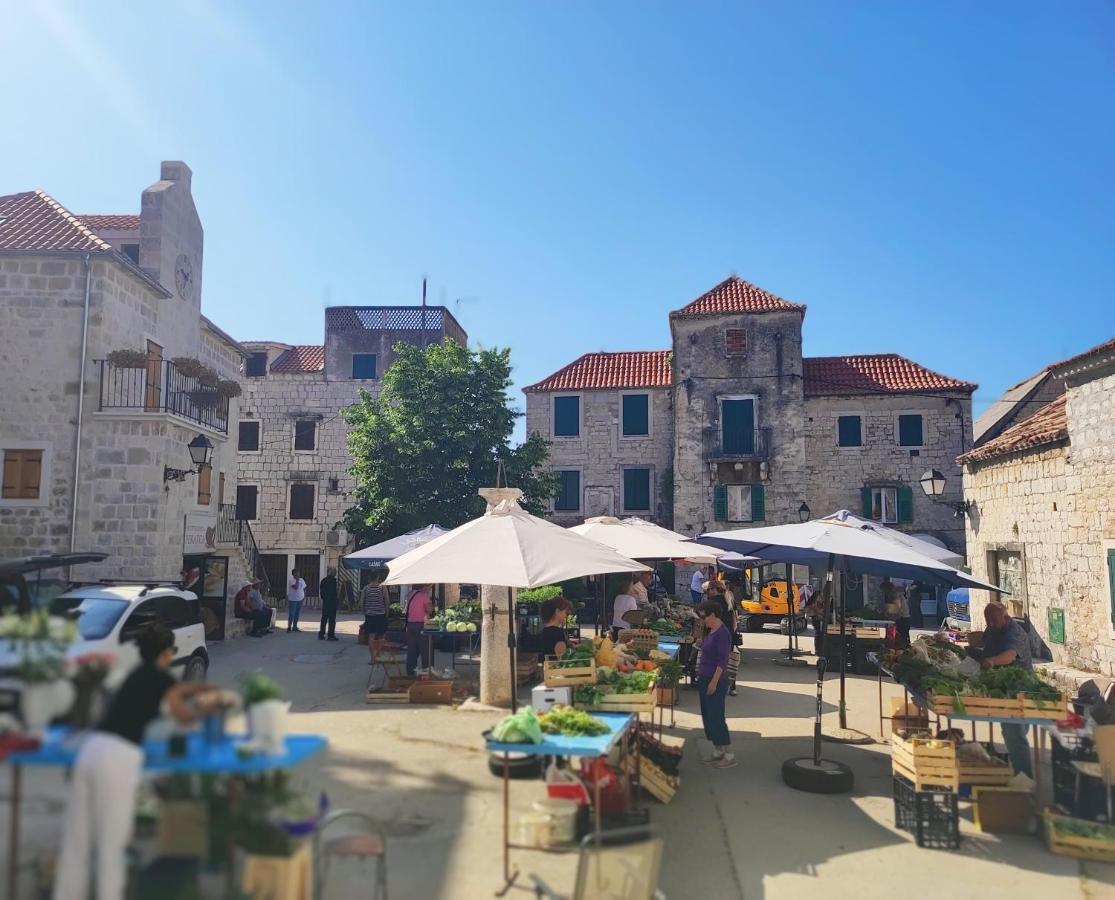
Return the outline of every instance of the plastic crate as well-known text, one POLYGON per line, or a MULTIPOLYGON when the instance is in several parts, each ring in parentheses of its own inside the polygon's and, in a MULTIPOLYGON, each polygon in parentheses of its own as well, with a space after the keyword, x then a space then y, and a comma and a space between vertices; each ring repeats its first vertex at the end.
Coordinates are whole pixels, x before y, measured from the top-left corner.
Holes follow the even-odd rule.
POLYGON ((896 774, 894 782, 895 823, 897 828, 911 832, 914 836, 918 846, 931 849, 957 849, 960 841, 957 794, 950 792, 916 791, 912 783, 896 774))

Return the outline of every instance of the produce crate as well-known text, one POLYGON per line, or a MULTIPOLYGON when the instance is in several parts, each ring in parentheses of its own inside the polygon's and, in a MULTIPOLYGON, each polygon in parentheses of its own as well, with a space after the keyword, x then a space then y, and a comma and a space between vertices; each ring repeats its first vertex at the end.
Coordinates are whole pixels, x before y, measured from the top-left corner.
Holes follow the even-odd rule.
POLYGON ((1017 698, 993 698, 961 694, 959 699, 964 708, 962 713, 955 709, 955 698, 951 695, 930 694, 927 698, 933 711, 939 715, 950 716, 960 715, 995 718, 1022 718, 1022 701, 1017 698))
MULTIPOLYGON (((638 763, 638 783, 652 796, 663 804, 670 802, 676 794, 680 786, 680 778, 676 775, 670 775, 652 761, 643 757, 638 763)), ((625 760, 625 769, 630 776, 634 777, 636 773, 636 763, 633 757, 629 755, 625 760)))
POLYGON ((1063 719, 1067 714, 1068 697, 1063 692, 1058 700, 1039 700, 1026 693, 1019 693, 1018 699, 1021 705, 1021 713, 1023 718, 1056 721, 1063 719))
POLYGON ((958 805, 957 794, 946 791, 919 791, 908 779, 896 774, 893 780, 896 827, 913 833, 918 846, 931 849, 957 849, 960 841, 958 805))
POLYGON ((517 659, 516 676, 516 682, 518 686, 524 686, 532 684, 536 681, 538 672, 538 665, 537 658, 535 654, 526 655, 520 654, 517 659))
POLYGON ((618 641, 637 653, 648 654, 652 650, 657 648, 659 638, 658 633, 648 628, 638 629, 621 629, 618 634, 618 641))
POLYGON ((1115 862, 1115 826, 1102 824, 1055 813, 1047 808, 1043 814, 1046 843, 1050 851, 1056 854, 1082 859, 1109 862, 1115 862), (1068 834, 1058 830, 1058 825, 1061 829, 1067 827, 1087 832, 1088 836, 1073 834, 1068 834))
POLYGON ((657 704, 657 692, 656 687, 652 685, 650 690, 644 693, 604 694, 595 705, 588 707, 578 704, 580 708, 603 712, 621 712, 652 713, 657 704))
POLYGON ((679 737, 664 734, 658 739, 646 729, 640 728, 639 733, 640 753, 644 762, 648 760, 653 763, 667 775, 672 776, 678 775, 681 761, 683 755, 684 739, 679 737))
POLYGON ((959 780, 961 784, 984 786, 1006 786, 1015 774, 1011 765, 994 761, 989 762, 961 760, 959 762, 959 780))
POLYGON ((913 784, 917 791, 930 790, 955 792, 959 790, 959 774, 955 742, 916 736, 904 736, 900 731, 892 734, 892 770, 913 784), (937 743, 944 746, 930 746, 937 743))
POLYGON ((556 659, 547 658, 544 662, 543 669, 543 682, 548 687, 559 687, 574 686, 584 684, 594 684, 596 680, 596 661, 590 658, 587 662, 573 666, 559 666, 556 659))

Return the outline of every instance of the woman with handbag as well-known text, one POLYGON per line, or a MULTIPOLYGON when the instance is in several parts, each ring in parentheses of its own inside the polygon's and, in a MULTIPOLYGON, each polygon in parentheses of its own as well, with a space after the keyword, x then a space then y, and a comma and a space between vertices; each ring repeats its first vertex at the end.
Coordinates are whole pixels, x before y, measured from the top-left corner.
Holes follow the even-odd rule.
POLYGON ((418 585, 408 598, 405 609, 407 654, 406 661, 406 671, 408 676, 414 676, 417 662, 420 654, 423 670, 428 669, 430 665, 429 652, 429 643, 422 640, 426 620, 433 615, 434 607, 430 592, 432 585, 418 585))

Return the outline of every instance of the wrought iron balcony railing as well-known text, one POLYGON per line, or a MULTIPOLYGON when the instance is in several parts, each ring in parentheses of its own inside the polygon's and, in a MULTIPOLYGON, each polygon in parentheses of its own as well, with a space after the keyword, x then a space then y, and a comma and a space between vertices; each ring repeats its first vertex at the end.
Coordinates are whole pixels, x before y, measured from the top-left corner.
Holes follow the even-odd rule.
POLYGON ((155 358, 135 368, 118 367, 99 359, 100 375, 99 411, 109 411, 143 413, 167 413, 176 415, 224 434, 228 433, 229 399, 214 388, 201 382, 199 378, 183 375, 171 361, 155 358))

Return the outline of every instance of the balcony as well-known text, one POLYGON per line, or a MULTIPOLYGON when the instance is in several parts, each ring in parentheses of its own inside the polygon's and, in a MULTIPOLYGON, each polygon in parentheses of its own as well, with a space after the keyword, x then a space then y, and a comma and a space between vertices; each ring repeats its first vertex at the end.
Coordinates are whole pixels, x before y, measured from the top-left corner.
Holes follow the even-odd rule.
POLYGON ((751 447, 725 449, 722 444, 720 428, 712 425, 706 432, 705 441, 704 460, 708 462, 763 461, 770 459, 772 441, 772 427, 762 427, 754 429, 751 447))
POLYGON ((118 368, 101 359, 96 361, 100 368, 100 386, 98 412, 135 414, 154 413, 174 415, 223 434, 228 434, 229 400, 196 378, 183 375, 170 360, 154 359, 137 368, 118 368))

